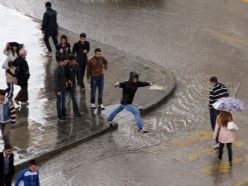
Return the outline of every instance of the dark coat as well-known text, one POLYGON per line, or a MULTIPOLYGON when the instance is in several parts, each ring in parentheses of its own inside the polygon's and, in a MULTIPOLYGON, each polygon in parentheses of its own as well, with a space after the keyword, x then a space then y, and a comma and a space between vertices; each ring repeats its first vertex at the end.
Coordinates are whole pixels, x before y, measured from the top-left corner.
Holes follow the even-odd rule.
POLYGON ((87 54, 90 50, 90 43, 87 41, 85 41, 82 45, 81 41, 78 41, 78 42, 74 44, 72 52, 75 56, 76 54, 77 61, 79 65, 86 65, 88 60, 87 54), (87 53, 83 53, 83 50, 87 50, 87 53))
MULTIPOLYGON (((12 175, 10 176, 14 176, 15 172, 14 161, 14 154, 12 154, 10 155, 9 166, 9 173, 12 175)), ((3 176, 4 164, 4 157, 3 152, 0 152, 0 178, 1 180, 3 176)))
POLYGON ((29 68, 27 61, 22 57, 20 56, 16 58, 14 62, 14 66, 16 67, 16 74, 17 84, 20 86, 27 86, 29 77, 30 77, 29 68))
POLYGON ((57 34, 58 32, 57 16, 57 12, 51 8, 48 8, 46 12, 44 13, 42 23, 42 30, 49 33, 50 34, 57 34))
POLYGON ((68 80, 72 81, 72 84, 68 86, 70 87, 68 88, 76 87, 76 81, 79 82, 79 66, 77 65, 69 65, 68 67, 69 73, 67 77, 68 77, 68 80))
POLYGON ((65 69, 63 67, 59 66, 55 69, 54 77, 55 89, 55 91, 56 93, 61 92, 66 88, 66 84, 67 80, 66 78, 65 69))
POLYGON ((151 84, 148 82, 143 82, 139 81, 136 83, 134 83, 132 82, 133 78, 138 78, 138 74, 131 72, 130 75, 129 81, 121 82, 118 86, 123 89, 122 95, 121 104, 125 105, 132 104, 135 94, 138 88, 141 87, 149 86, 151 84))

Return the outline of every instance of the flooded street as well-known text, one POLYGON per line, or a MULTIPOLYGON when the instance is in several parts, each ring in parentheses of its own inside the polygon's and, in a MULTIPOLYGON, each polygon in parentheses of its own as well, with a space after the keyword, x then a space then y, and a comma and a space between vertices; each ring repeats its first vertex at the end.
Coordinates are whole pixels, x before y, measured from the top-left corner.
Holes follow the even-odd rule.
MULTIPOLYGON (((70 186, 87 185, 176 185, 248 185, 248 163, 247 129, 248 111, 235 114, 235 118, 241 130, 235 134, 237 139, 234 145, 234 162, 232 168, 225 162, 217 165, 216 154, 212 147, 213 143, 210 127, 208 107, 208 91, 211 87, 208 83, 209 76, 216 75, 226 85, 231 95, 236 96, 248 103, 248 61, 248 14, 248 3, 244 1, 225 0, 219 1, 187 0, 82 0, 76 1, 54 0, 53 5, 58 12, 59 25, 77 33, 86 32, 90 38, 124 51, 129 54, 150 60, 171 70, 177 78, 177 87, 173 95, 164 105, 148 115, 144 117, 145 126, 151 132, 144 135, 136 132, 134 122, 120 124, 119 129, 116 131, 75 147, 48 161, 40 168, 42 185, 66 185, 70 186)), ((27 0, 9 1, 0 0, 2 5, 22 12, 30 16, 41 19, 44 9, 44 1, 27 0)), ((45 48, 34 46, 28 46, 33 49, 28 53, 36 53, 32 60, 40 59, 45 48)), ((12 36, 8 36, 7 31, 0 31, 5 38, 1 38, 2 47, 7 40, 16 40, 12 36)), ((37 39, 42 38, 37 32, 37 39)), ((31 27, 38 24, 29 23, 31 27)), ((223 153, 226 161, 227 153, 223 153)), ((21 41, 26 44, 30 41, 21 41)))

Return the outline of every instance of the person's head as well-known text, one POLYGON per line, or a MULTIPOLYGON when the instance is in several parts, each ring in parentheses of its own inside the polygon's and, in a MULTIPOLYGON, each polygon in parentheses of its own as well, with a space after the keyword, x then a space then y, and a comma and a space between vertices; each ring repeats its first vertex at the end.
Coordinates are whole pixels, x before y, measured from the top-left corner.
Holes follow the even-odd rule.
POLYGON ((37 171, 37 165, 36 160, 32 159, 34 160, 30 160, 29 165, 29 169, 33 172, 37 171))
POLYGON ((81 33, 80 36, 80 41, 82 42, 86 41, 86 34, 85 33, 81 33))
POLYGON ((4 148, 4 152, 6 156, 8 156, 12 154, 12 146, 10 145, 5 145, 4 148))
POLYGON ((76 58, 75 55, 71 55, 69 59, 70 59, 71 64, 74 64, 72 65, 77 64, 76 58))
POLYGON ((219 122, 221 126, 223 126, 227 127, 228 123, 228 122, 232 121, 232 114, 229 112, 221 111, 218 117, 218 124, 219 122))
POLYGON ((101 58, 102 52, 100 48, 96 48, 94 52, 95 52, 95 57, 99 58, 100 56, 101 58))
POLYGON ((20 49, 19 52, 19 56, 22 56, 20 57, 25 58, 27 55, 27 51, 24 47, 20 49))
POLYGON ((218 81, 217 77, 213 76, 209 79, 209 83, 210 81, 211 85, 214 85, 219 82, 218 81))
POLYGON ((66 35, 62 35, 61 38, 61 42, 62 44, 66 44, 68 42, 67 37, 66 35))
POLYGON ((8 63, 8 67, 11 68, 15 65, 14 64, 13 61, 9 61, 8 63))
POLYGON ((51 2, 46 2, 45 5, 46 9, 53 7, 52 6, 51 2))
POLYGON ((6 94, 5 90, 1 89, 0 90, 0 103, 3 103, 5 99, 5 94, 6 94))
POLYGON ((137 73, 133 71, 129 73, 131 74, 130 75, 129 80, 133 83, 137 83, 139 81, 139 77, 138 73, 137 73))
POLYGON ((66 64, 66 59, 63 55, 59 60, 59 65, 61 66, 65 66, 66 64))

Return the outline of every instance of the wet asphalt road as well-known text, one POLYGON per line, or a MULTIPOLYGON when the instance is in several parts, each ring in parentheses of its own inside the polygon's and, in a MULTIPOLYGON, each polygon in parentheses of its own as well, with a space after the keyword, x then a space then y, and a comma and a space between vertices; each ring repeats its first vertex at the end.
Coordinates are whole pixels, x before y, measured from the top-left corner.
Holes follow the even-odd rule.
MULTIPOLYGON (((242 129, 236 134, 237 138, 234 148, 234 163, 231 168, 227 163, 217 164, 215 152, 212 148, 211 134, 207 108, 208 80, 211 75, 216 75, 226 84, 233 96, 237 90, 237 97, 244 100, 248 100, 247 89, 248 30, 246 25, 248 20, 247 12, 248 8, 246 1, 223 0, 224 1, 182 0, 170 0, 146 1, 142 0, 132 1, 125 0, 121 1, 63 1, 54 0, 54 7, 58 10, 60 25, 79 33, 83 31, 87 32, 89 37, 138 56, 151 60, 172 70, 178 79, 178 87, 172 98, 162 107, 144 118, 145 124, 151 133, 142 136, 136 132, 133 123, 122 124, 117 131, 76 147, 45 163, 41 168, 42 185, 165 185, 248 185, 248 172, 247 129, 246 125, 248 116, 246 112, 235 114, 235 118, 242 129)), ((5 1, 0 1, 6 6, 17 9, 30 15, 40 18, 43 11, 43 1, 5 1)))

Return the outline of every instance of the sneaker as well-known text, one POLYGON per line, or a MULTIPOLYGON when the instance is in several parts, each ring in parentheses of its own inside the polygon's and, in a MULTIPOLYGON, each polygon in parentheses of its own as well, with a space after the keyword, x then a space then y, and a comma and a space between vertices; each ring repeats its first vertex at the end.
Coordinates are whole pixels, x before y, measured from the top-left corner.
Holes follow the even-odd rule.
POLYGON ((220 145, 219 143, 216 143, 214 146, 215 149, 218 149, 220 145))
POLYGON ((108 121, 110 127, 114 127, 114 125, 113 121, 108 121))
POLYGON ((102 104, 98 107, 102 110, 105 110, 105 108, 103 104, 102 104))
POLYGON ((96 105, 92 103, 91 106, 92 109, 96 109, 96 105))
POLYGON ((78 113, 79 114, 74 114, 74 116, 78 117, 82 117, 82 114, 78 113))
POLYGON ((143 133, 147 133, 149 132, 143 129, 138 129, 139 132, 143 133))

